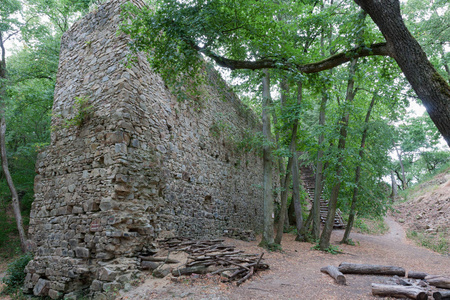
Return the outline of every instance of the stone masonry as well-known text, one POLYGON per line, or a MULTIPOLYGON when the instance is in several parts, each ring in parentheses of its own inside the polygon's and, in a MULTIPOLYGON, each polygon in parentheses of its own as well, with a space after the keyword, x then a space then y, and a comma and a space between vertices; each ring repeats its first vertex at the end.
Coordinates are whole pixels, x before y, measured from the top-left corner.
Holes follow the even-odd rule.
POLYGON ((259 231, 262 223, 262 159, 254 152, 244 152, 236 144, 246 136, 260 130, 260 125, 254 115, 245 108, 216 72, 208 69, 209 84, 202 87, 202 100, 178 102, 175 96, 171 94, 160 77, 151 70, 143 55, 139 55, 137 63, 127 69, 128 37, 117 33, 120 22, 120 1, 115 0, 104 5, 75 24, 62 38, 61 53, 53 109, 51 145, 39 155, 35 183, 35 200, 32 208, 29 233, 35 257, 27 266, 26 289, 38 296, 49 296, 54 299, 64 296, 72 297, 76 291, 85 290, 96 297, 120 288, 139 274, 137 256, 151 247, 156 238, 179 235, 200 238, 222 235, 227 228, 239 228, 259 231), (77 99, 85 102, 92 107, 78 125, 67 122, 81 115, 75 103, 77 99))

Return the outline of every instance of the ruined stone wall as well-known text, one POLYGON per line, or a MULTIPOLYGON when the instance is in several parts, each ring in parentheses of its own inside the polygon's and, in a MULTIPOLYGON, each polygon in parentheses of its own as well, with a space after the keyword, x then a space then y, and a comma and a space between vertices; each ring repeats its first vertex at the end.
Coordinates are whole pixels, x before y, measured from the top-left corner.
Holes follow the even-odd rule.
POLYGON ((75 24, 63 37, 53 110, 53 128, 51 144, 47 150, 39 155, 35 183, 35 200, 32 208, 29 232, 35 255, 27 267, 26 287, 36 295, 48 295, 55 298, 83 288, 88 288, 95 294, 118 288, 138 274, 138 254, 146 249, 158 236, 177 235, 201 237, 221 235, 229 227, 259 230, 262 223, 262 159, 253 152, 246 152, 236 148, 236 142, 243 138, 247 129, 254 132, 260 127, 256 119, 239 101, 214 71, 208 71, 210 84, 204 87, 201 102, 178 102, 158 75, 152 72, 142 55, 132 68, 126 67, 128 37, 116 34, 119 24, 120 1, 113 1, 104 5, 75 24), (80 125, 67 123, 78 115, 76 99, 87 101, 93 108, 80 125))

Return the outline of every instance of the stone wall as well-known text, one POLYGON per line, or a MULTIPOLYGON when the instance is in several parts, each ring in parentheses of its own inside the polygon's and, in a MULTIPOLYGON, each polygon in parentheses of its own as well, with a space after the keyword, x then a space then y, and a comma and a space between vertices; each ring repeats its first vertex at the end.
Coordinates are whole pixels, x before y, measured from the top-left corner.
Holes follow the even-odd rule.
POLYGON ((35 200, 32 208, 29 233, 35 256, 26 268, 27 274, 25 286, 36 295, 57 298, 88 287, 91 293, 98 294, 120 288, 138 274, 138 254, 146 251, 157 237, 176 235, 199 237, 219 236, 229 227, 259 230, 262 223, 262 159, 253 152, 239 150, 236 141, 260 129, 258 121, 242 104, 214 71, 208 70, 209 85, 203 86, 203 96, 200 102, 179 102, 168 90, 161 78, 150 70, 148 63, 140 55, 137 63, 130 68, 126 68, 128 37, 116 34, 119 24, 120 1, 111 1, 75 24, 63 37, 53 110, 51 146, 39 155, 35 183, 35 200), (76 102, 78 98, 92 106, 79 125, 67 121, 80 116, 76 102))

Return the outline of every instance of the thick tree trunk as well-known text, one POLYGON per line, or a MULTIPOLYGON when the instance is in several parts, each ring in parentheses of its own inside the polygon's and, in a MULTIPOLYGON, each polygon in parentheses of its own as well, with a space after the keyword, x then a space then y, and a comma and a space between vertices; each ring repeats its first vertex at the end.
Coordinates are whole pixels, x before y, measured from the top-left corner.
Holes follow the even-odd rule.
POLYGON ((263 135, 266 141, 264 144, 263 149, 263 201, 264 219, 262 240, 260 244, 265 248, 274 243, 273 233, 274 235, 274 209, 272 185, 272 172, 271 141, 270 111, 269 107, 270 103, 270 79, 268 70, 264 70, 263 85, 263 109, 262 113, 263 135))
POLYGON ((424 300, 428 298, 427 292, 420 288, 413 286, 388 285, 382 284, 378 284, 372 283, 372 294, 377 296, 388 297, 393 297, 402 298, 406 297, 410 299, 424 300))
MULTIPOLYGON (((332 233, 334 222, 337 205, 337 201, 341 184, 341 174, 344 157, 342 152, 345 148, 349 118, 349 112, 345 110, 340 121, 340 136, 338 144, 338 160, 335 173, 336 181, 332 189, 328 206, 327 218, 320 238, 319 245, 320 249, 324 250, 328 248, 330 244, 331 233, 332 233)), ((355 94, 353 87, 354 85, 354 75, 356 71, 357 58, 351 61, 349 69, 349 77, 346 95, 345 105, 349 104, 353 101, 355 94)))
POLYGON ((375 265, 363 264, 356 264, 343 262, 339 266, 338 270, 344 274, 351 274, 374 275, 390 275, 405 276, 405 271, 403 268, 394 266, 375 265))
POLYGON ((394 58, 405 75, 407 79, 421 100, 431 118, 450 147, 450 86, 435 69, 429 61, 424 51, 408 30, 401 16, 399 0, 354 0, 362 9, 368 13, 379 28, 386 40, 389 53, 394 58))
POLYGON ((375 103, 376 95, 374 94, 373 96, 367 112, 364 124, 364 128, 361 141, 359 153, 360 161, 357 166, 355 172, 355 180, 354 184, 355 184, 353 191, 351 207, 347 224, 344 235, 340 243, 348 243, 349 236, 352 228, 356 213, 356 206, 359 189, 360 176, 361 170, 361 164, 364 158, 364 153, 365 143, 368 133, 368 124, 370 117, 371 112, 375 103))

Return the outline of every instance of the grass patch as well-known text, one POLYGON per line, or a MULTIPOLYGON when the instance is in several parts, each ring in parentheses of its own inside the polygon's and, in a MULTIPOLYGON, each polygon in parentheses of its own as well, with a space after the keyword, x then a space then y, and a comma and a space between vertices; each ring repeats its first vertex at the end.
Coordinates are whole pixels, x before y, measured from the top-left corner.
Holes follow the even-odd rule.
POLYGON ((389 229, 388 225, 385 222, 383 217, 366 218, 358 217, 357 217, 354 222, 353 229, 358 233, 368 234, 375 235, 382 235, 386 233, 389 229))
POLYGON ((439 253, 442 254, 449 254, 450 249, 450 245, 448 240, 446 237, 446 232, 437 233, 435 232, 430 232, 410 230, 407 233, 407 237, 415 242, 419 245, 439 253))

